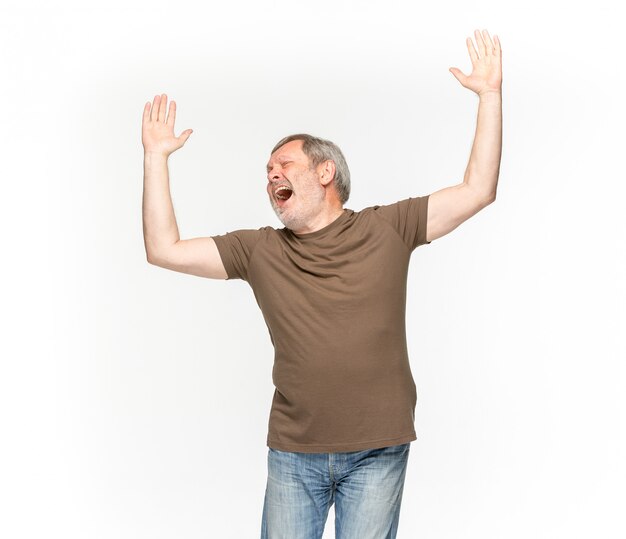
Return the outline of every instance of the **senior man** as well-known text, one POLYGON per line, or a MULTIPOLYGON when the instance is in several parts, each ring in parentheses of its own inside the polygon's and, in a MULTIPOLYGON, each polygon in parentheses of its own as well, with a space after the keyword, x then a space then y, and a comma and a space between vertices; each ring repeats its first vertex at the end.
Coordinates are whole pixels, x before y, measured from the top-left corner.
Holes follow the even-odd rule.
POLYGON ((275 352, 272 378, 275 388, 268 426, 268 474, 260 533, 263 539, 321 539, 330 507, 335 503, 335 530, 337 539, 390 539, 396 537, 410 445, 416 438, 414 423, 416 391, 407 353, 405 322, 406 290, 409 260, 415 249, 447 234, 495 200, 501 153, 501 47, 497 36, 475 30, 476 48, 470 37, 466 40, 473 69, 468 77, 455 67, 449 69, 459 82, 479 96, 477 128, 467 170, 462 183, 431 193, 357 211, 344 207, 350 195, 350 173, 342 151, 331 141, 305 134, 290 135, 275 144, 267 164, 267 195, 284 228, 237 229, 222 235, 180 240, 169 191, 168 156, 184 145, 192 130, 174 136, 176 105, 163 94, 144 107, 142 130, 144 150, 144 237, 148 262, 164 268, 213 279, 243 279, 250 285, 264 317, 275 352))

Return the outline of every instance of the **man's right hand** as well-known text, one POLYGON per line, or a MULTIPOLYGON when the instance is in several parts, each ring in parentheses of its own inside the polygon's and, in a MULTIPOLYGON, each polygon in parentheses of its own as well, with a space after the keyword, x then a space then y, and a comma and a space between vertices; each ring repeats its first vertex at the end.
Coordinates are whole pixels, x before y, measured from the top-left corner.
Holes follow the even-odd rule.
POLYGON ((169 112, 166 119, 167 105, 167 96, 165 94, 155 96, 153 104, 148 101, 144 107, 142 125, 142 142, 145 153, 160 153, 166 157, 183 146, 193 131, 192 129, 186 129, 178 138, 174 134, 174 125, 176 114, 176 105, 174 100, 170 101, 169 112))

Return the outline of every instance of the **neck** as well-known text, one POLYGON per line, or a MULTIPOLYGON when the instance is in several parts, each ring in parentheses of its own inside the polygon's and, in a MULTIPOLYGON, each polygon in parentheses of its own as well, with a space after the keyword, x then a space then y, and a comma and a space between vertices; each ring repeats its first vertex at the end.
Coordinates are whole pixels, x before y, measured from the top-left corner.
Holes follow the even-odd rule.
POLYGON ((342 206, 328 206, 322 209, 316 216, 312 218, 310 222, 303 226, 297 229, 292 229, 292 232, 299 234, 305 234, 314 232, 327 226, 341 216, 344 210, 342 206))

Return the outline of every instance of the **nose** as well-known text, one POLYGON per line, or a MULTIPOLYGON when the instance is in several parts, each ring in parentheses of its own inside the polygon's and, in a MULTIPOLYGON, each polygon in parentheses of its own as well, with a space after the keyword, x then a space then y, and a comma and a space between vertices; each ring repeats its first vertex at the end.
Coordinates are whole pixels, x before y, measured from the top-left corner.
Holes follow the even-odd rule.
POLYGON ((277 169, 273 168, 268 171, 267 176, 269 182, 272 183, 277 181, 281 179, 281 177, 277 169))

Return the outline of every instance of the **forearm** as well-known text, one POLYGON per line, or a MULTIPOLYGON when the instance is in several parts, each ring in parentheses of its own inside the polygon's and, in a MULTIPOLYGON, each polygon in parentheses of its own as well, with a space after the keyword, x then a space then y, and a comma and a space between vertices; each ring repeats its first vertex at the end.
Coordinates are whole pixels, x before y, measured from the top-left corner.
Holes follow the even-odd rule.
POLYGON ((144 152, 144 176, 142 209, 144 242, 148 260, 154 259, 162 249, 175 243, 180 239, 169 187, 168 157, 162 154, 150 152, 144 152))
POLYGON ((464 182, 472 187, 474 191, 481 194, 487 200, 495 200, 501 158, 502 140, 502 99, 501 92, 490 92, 479 96, 479 104, 476 131, 469 161, 464 178, 464 182))

